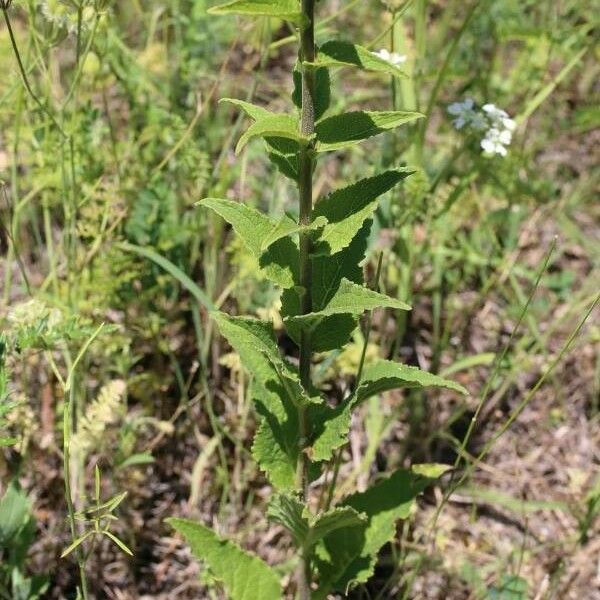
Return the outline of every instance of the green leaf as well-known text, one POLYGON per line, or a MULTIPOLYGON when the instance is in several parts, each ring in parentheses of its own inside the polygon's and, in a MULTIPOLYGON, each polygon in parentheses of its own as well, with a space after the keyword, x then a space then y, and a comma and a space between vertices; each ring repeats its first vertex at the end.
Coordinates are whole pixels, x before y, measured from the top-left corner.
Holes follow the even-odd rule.
POLYGON ((0 545, 6 545, 17 535, 19 531, 26 523, 29 517, 30 507, 30 502, 24 492, 17 488, 16 484, 10 483, 0 501, 0 545))
MULTIPOLYGON (((424 476, 414 470, 401 469, 386 479, 376 484, 365 492, 352 495, 341 504, 367 516, 366 526, 362 528, 353 527, 339 529, 327 535, 317 549, 317 562, 322 580, 322 586, 315 596, 323 599, 332 588, 344 592, 353 584, 365 582, 372 576, 379 550, 395 536, 397 521, 408 517, 417 496, 425 490, 435 479, 424 476)), ((446 471, 449 467, 437 466, 434 470, 437 474, 446 471)))
POLYGON ((319 237, 315 242, 313 253, 327 255, 334 254, 347 247, 367 219, 371 217, 377 207, 379 197, 390 190, 401 181, 410 175, 413 171, 388 171, 374 177, 363 179, 348 187, 336 191, 317 202, 313 212, 313 218, 325 217, 328 221, 319 237))
POLYGON ((231 600, 282 600, 282 591, 278 575, 263 561, 257 557, 244 551, 236 544, 231 541, 220 538, 210 529, 198 523, 188 520, 176 518, 169 518, 166 522, 184 536, 195 557, 206 563, 212 575, 223 584, 226 592, 231 600))
POLYGON ((210 208, 231 225, 236 233, 255 258, 266 277, 285 288, 292 287, 298 279, 298 248, 290 238, 282 238, 270 245, 269 250, 263 253, 263 240, 267 239, 275 229, 279 228, 279 223, 255 209, 238 202, 225 199, 213 198, 205 198, 198 204, 210 208))
POLYGON ((134 454, 128 457, 122 462, 117 466, 117 470, 121 470, 129 467, 136 466, 151 464, 155 462, 154 457, 149 453, 146 452, 134 454))
POLYGON ((61 558, 64 558, 70 554, 82 544, 86 540, 95 534, 95 531, 88 531, 88 532, 74 540, 61 554, 61 558))
POLYGON ((256 406, 260 421, 252 446, 252 454, 260 468, 274 487, 279 490, 289 491, 294 490, 297 463, 300 455, 299 446, 299 427, 296 407, 290 407, 288 403, 277 403, 262 390, 253 385, 251 397, 256 406))
POLYGON ((276 17, 296 23, 300 23, 304 20, 297 0, 232 0, 224 4, 209 9, 208 12, 217 15, 241 15, 257 17, 259 16, 276 17))
POLYGON ((253 378, 251 394, 260 418, 260 425, 254 440, 252 451, 254 458, 276 488, 284 490, 294 489, 296 466, 299 458, 300 436, 298 418, 298 406, 320 403, 322 399, 309 397, 300 384, 297 371, 283 359, 278 349, 271 324, 254 319, 239 317, 231 317, 223 313, 216 313, 214 317, 222 334, 226 338, 239 355, 242 363, 253 378))
POLYGON ((248 317, 233 317, 221 312, 212 313, 221 333, 239 355, 243 365, 246 369, 265 390, 271 394, 275 394, 279 399, 286 398, 294 405, 298 407, 321 402, 320 397, 310 398, 301 386, 297 370, 282 357, 275 339, 272 324, 248 317))
POLYGON ((283 525, 291 534, 297 547, 309 549, 324 537, 337 529, 364 526, 367 519, 350 507, 335 508, 317 516, 310 515, 296 496, 285 494, 277 494, 271 500, 267 514, 270 519, 283 525))
POLYGON ((316 125, 316 131, 317 143, 316 148, 317 152, 323 152, 341 149, 355 144, 389 130, 423 117, 422 113, 401 111, 384 111, 380 112, 364 111, 346 113, 324 119, 316 125))
POLYGON ((107 530, 103 530, 102 533, 106 536, 125 553, 129 555, 129 556, 133 556, 133 552, 130 550, 126 544, 111 532, 107 530))
MULTIPOLYGON (((379 360, 366 366, 363 373, 360 384, 355 394, 349 397, 345 402, 334 408, 325 405, 312 407, 310 411, 310 421, 316 424, 311 440, 310 457, 317 462, 329 460, 334 451, 345 444, 350 427, 353 410, 370 397, 380 393, 394 389, 403 389, 434 387, 441 387, 453 390, 464 394, 468 393, 466 389, 457 383, 426 372, 414 367, 386 360, 379 360)), ((426 476, 432 473, 421 473, 426 476)))
MULTIPOLYGON (((296 181, 298 177, 298 160, 297 156, 299 149, 298 143, 292 140, 279 137, 266 137, 265 140, 267 145, 269 158, 280 170, 284 175, 296 181)), ((226 98, 220 101, 232 104, 241 108, 248 116, 256 121, 274 115, 264 108, 241 100, 226 98)))
MULTIPOLYGON (((316 256, 312 258, 312 268, 313 274, 312 288, 313 310, 317 312, 323 309, 335 294, 344 278, 358 284, 363 283, 363 271, 360 265, 364 259, 371 225, 371 221, 367 219, 348 247, 330 257, 316 256)), ((357 324, 357 317, 347 314, 338 314, 324 318, 314 329, 311 342, 313 351, 320 352, 336 349, 347 343, 357 324)), ((282 295, 282 317, 294 317, 300 314, 300 294, 297 289, 291 288, 285 290, 282 295)), ((287 322, 286 326, 289 336, 297 342, 300 336, 300 326, 292 322, 287 322)))
POLYGON ((309 455, 311 459, 316 462, 329 461, 333 455, 334 451, 346 444, 350 428, 352 412, 355 406, 351 399, 334 408, 326 405, 312 407, 309 411, 310 420, 313 425, 309 455))
POLYGON ((246 115, 255 120, 255 121, 272 115, 268 110, 264 108, 242 100, 231 98, 222 98, 218 103, 226 103, 231 104, 240 108, 244 111, 246 115))
POLYGON ((268 153, 268 157, 271 162, 276 165, 282 174, 294 181, 298 181, 298 176, 299 170, 297 153, 285 153, 274 150, 270 150, 268 153))
POLYGON ((288 216, 284 216, 271 231, 262 241, 261 247, 263 252, 267 251, 271 245, 283 238, 300 232, 313 231, 322 229, 327 223, 327 219, 324 217, 318 217, 312 221, 309 225, 300 225, 288 216))
POLYGON ((337 290, 326 306, 320 311, 288 318, 287 322, 312 330, 321 323, 325 317, 342 314, 359 315, 366 311, 386 307, 401 310, 412 310, 409 305, 401 301, 379 293, 343 278, 337 290))
POLYGON ((378 56, 364 47, 344 41, 328 41, 319 48, 318 57, 316 63, 308 63, 320 67, 352 66, 367 71, 381 72, 395 77, 404 78, 409 77, 403 70, 378 56))
POLYGON ((528 596, 528 590, 529 586, 527 580, 519 576, 513 575, 514 576, 505 575, 497 586, 492 587, 488 592, 487 596, 488 600, 527 600, 528 596))
POLYGON ((374 395, 394 389, 405 388, 403 389, 414 388, 437 387, 446 388, 467 395, 468 391, 458 383, 421 370, 416 367, 410 366, 395 362, 383 360, 379 360, 366 366, 357 393, 357 402, 359 403, 374 395))
POLYGON ((309 530, 309 522, 308 518, 304 516, 304 506, 297 497, 289 494, 276 494, 271 499, 267 512, 267 517, 272 521, 278 523, 287 529, 291 535, 297 547, 302 547, 307 539, 309 530))
POLYGON ((365 515, 356 511, 355 509, 349 506, 344 506, 332 509, 318 516, 312 523, 309 534, 309 542, 312 546, 336 530, 343 529, 350 529, 358 527, 363 527, 367 524, 367 519, 365 515))
POLYGON ((252 124, 241 137, 236 147, 236 154, 239 154, 249 141, 256 137, 269 138, 282 138, 290 140, 297 144, 304 143, 307 141, 300 135, 299 126, 297 118, 283 114, 270 114, 267 116, 261 117, 252 124))

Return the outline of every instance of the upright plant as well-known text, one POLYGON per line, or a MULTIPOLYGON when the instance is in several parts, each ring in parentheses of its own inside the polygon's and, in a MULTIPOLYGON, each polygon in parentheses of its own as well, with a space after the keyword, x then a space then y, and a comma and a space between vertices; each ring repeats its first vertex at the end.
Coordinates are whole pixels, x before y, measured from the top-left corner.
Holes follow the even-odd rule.
MULTIPOLYGON (((318 48, 315 43, 315 0, 232 0, 211 10, 215 14, 275 17, 287 20, 298 29, 299 57, 293 75, 295 88, 292 99, 298 110, 293 114, 276 114, 241 100, 226 100, 242 109, 254 121, 238 142, 237 153, 253 138, 264 138, 269 159, 298 186, 299 218, 273 218, 239 202, 218 198, 206 198, 200 203, 227 220, 257 260, 265 276, 282 288, 282 315, 288 334, 298 346, 298 365, 280 354, 272 323, 215 312, 213 316, 221 332, 236 351, 253 378, 251 392, 260 420, 253 446, 253 455, 275 490, 268 509, 269 519, 286 527, 298 551, 298 566, 294 578, 297 597, 303 600, 325 598, 334 590, 343 592, 371 578, 380 548, 393 538, 397 520, 406 518, 417 495, 446 469, 439 465, 420 465, 408 470, 401 469, 364 492, 353 494, 331 508, 337 476, 327 481, 325 468, 334 461, 337 475, 343 447, 348 439, 352 413, 368 398, 388 390, 402 388, 444 387, 465 393, 460 385, 405 365, 383 360, 364 365, 364 351, 352 392, 338 406, 331 406, 313 383, 311 375, 314 354, 335 351, 346 344, 364 312, 383 307, 410 311, 409 305, 365 287, 361 265, 364 259, 373 216, 379 198, 411 174, 409 170, 392 170, 361 180, 314 202, 313 175, 319 158, 329 152, 340 151, 383 132, 421 118, 420 113, 399 111, 359 111, 327 116, 330 100, 329 68, 345 66, 401 77, 405 75, 398 67, 357 44, 341 41, 327 41, 318 48), (311 497, 311 485, 319 478, 325 481, 320 502, 311 497)), ((283 596, 279 575, 264 562, 200 524, 182 519, 169 519, 233 600, 254 598, 275 599, 283 596)))

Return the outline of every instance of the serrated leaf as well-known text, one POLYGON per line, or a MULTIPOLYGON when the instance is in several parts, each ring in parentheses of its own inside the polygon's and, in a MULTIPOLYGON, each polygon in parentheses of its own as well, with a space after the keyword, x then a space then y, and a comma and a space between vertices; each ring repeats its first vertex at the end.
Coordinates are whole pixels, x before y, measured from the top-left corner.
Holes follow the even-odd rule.
POLYGON ((277 494, 272 497, 267 511, 267 515, 269 519, 285 527, 291 535, 297 547, 303 547, 309 531, 309 520, 304 515, 304 507, 297 497, 289 494, 277 494))
POLYGON ((327 219, 324 217, 318 217, 312 221, 309 225, 300 225, 288 216, 284 216, 276 225, 270 233, 262 241, 262 252, 266 251, 270 246, 281 239, 301 232, 316 231, 321 229, 327 225, 327 219))
POLYGON ((316 148, 317 152, 325 152, 340 149, 354 145, 364 140, 423 117, 422 113, 402 111, 356 111, 325 118, 316 125, 316 135, 317 141, 316 148))
MULTIPOLYGON (((318 68, 314 70, 315 78, 315 96, 314 100, 315 118, 316 121, 320 120, 330 106, 331 98, 331 83, 329 71, 325 68, 318 68)), ((294 88, 292 99, 297 108, 301 109, 302 103, 302 74, 297 64, 293 72, 294 88)))
POLYGON ((325 317, 342 314, 359 315, 366 311, 384 307, 402 310, 411 310, 410 306, 403 302, 372 290, 343 278, 337 290, 326 306, 320 311, 288 318, 287 322, 307 329, 312 330, 321 323, 325 317))
MULTIPOLYGON (((298 161, 297 154, 299 150, 299 144, 291 140, 280 137, 266 137, 265 140, 267 147, 269 159, 275 164, 284 175, 296 181, 298 177, 298 161)), ((236 106, 242 109, 246 115, 255 120, 254 121, 274 115, 264 108, 238 99, 225 98, 220 101, 225 102, 236 106)))
POLYGON ((361 46, 345 41, 336 41, 328 41, 319 48, 318 57, 316 63, 307 63, 319 67, 352 66, 366 71, 381 72, 395 77, 404 78, 409 77, 403 70, 380 57, 376 54, 361 46))
POLYGON ((283 153, 275 150, 272 150, 267 153, 269 159, 280 171, 284 175, 294 181, 298 180, 299 167, 298 164, 298 158, 296 153, 283 153))
POLYGON ((298 248, 290 238, 283 238, 270 245, 268 251, 262 252, 263 241, 280 225, 277 221, 246 205, 226 199, 214 198, 205 198, 198 204, 210 208, 231 225, 236 233, 255 258, 266 277, 285 288, 292 287, 298 279, 298 248))
MULTIPOLYGON (((335 451, 346 443, 351 423, 352 413, 359 405, 370 397, 377 394, 394 389, 404 389, 434 387, 441 387, 457 391, 466 395, 467 391, 457 383, 426 372, 414 367, 386 360, 379 360, 366 366, 361 377, 361 382, 355 394, 349 397, 345 402, 334 408, 324 405, 311 408, 310 413, 311 422, 316 423, 311 441, 310 454, 311 459, 317 462, 329 460, 335 451)), ((423 476, 437 477, 440 473, 432 472, 421 472, 423 476)))
POLYGON ((310 515, 296 496, 285 494, 277 494, 271 500, 267 514, 270 519, 284 526, 291 534, 297 547, 309 549, 324 537, 337 529, 358 527, 366 525, 366 518, 350 507, 335 508, 316 516, 310 515))
POLYGON ((316 598, 324 598, 331 589, 345 591, 349 586, 367 581, 372 575, 380 549, 395 536, 397 521, 408 517, 417 496, 425 490, 434 480, 410 470, 401 469, 386 479, 376 484, 365 492, 355 494, 344 500, 340 507, 351 507, 357 512, 366 515, 367 521, 365 528, 346 528, 337 530, 326 536, 317 551, 318 556, 317 561, 322 579, 322 586, 316 594, 316 598))
POLYGON ((287 412, 283 406, 274 406, 260 389, 252 392, 252 398, 261 419, 252 446, 252 454, 254 459, 265 474, 275 489, 286 491, 294 490, 297 463, 300 454, 299 447, 299 429, 296 410, 287 412))
POLYGON ((261 137, 266 139, 273 138, 282 138, 290 140, 298 145, 306 141, 299 132, 299 126, 297 118, 283 114, 269 114, 258 119, 249 127, 241 137, 236 147, 236 154, 239 154, 249 141, 256 137, 261 137))
POLYGON ((239 99, 229 98, 223 98, 219 100, 219 103, 226 103, 231 104, 242 109, 245 113, 248 116, 256 121, 256 120, 273 115, 266 109, 257 105, 239 99))
POLYGON ((328 461, 332 458, 334 451, 345 445, 348 439, 354 403, 350 399, 334 408, 325 404, 309 408, 310 421, 314 424, 312 434, 310 447, 308 451, 311 459, 316 462, 328 461))
POLYGON ((335 254, 348 246, 366 220, 371 217, 378 205, 378 198, 387 192, 412 173, 412 171, 388 171, 379 175, 361 180, 354 184, 336 191, 317 202, 313 212, 313 218, 325 217, 328 222, 314 244, 313 253, 327 255, 335 254))
MULTIPOLYGON (((318 311, 324 308, 335 294, 344 278, 358 284, 363 283, 363 271, 360 265, 364 259, 371 225, 371 221, 367 219, 348 247, 330 257, 318 256, 312 257, 312 288, 313 310, 318 311)), ((326 317, 314 329, 311 342, 313 351, 318 352, 336 349, 347 343, 357 324, 357 317, 347 314, 326 317)), ((285 290, 282 296, 282 317, 294 317, 300 314, 300 296, 298 290, 291 288, 285 290)), ((291 338, 298 342, 300 335, 300 326, 291 322, 285 325, 291 338)))
POLYGON ((280 581, 278 575, 266 563, 256 556, 246 552, 233 542, 219 537, 210 529, 198 523, 188 520, 176 518, 169 518, 166 522, 184 536, 194 555, 198 559, 206 563, 212 575, 222 583, 228 596, 232 600, 281 600, 282 592, 280 581))
POLYGON ((233 317, 221 312, 216 312, 212 315, 221 333, 228 341, 234 350, 239 354, 241 361, 245 368, 268 393, 276 394, 279 399, 287 398, 294 406, 306 406, 312 403, 320 403, 321 399, 317 397, 311 398, 301 386, 297 370, 282 357, 275 339, 272 324, 256 319, 245 317, 233 317))
POLYGON ((219 15, 240 15, 256 17, 262 16, 279 18, 296 23, 300 23, 304 20, 297 0, 232 0, 226 3, 209 9, 208 13, 219 15))
POLYGON ((394 389, 409 388, 442 387, 467 395, 468 391, 458 383, 421 370, 415 367, 385 360, 379 360, 366 366, 364 370, 360 385, 357 391, 357 402, 361 402, 374 395, 394 389))
POLYGON ((358 512, 353 508, 349 506, 342 506, 330 510, 318 516, 314 521, 311 526, 309 534, 309 540, 311 545, 315 544, 323 538, 335 531, 341 529, 349 529, 366 526, 367 519, 364 514, 358 512))

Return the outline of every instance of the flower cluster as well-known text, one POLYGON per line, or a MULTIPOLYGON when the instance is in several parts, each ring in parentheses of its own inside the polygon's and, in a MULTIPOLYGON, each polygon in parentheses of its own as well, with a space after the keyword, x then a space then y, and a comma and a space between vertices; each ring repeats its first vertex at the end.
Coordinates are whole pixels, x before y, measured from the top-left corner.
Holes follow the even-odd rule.
POLYGON ((393 52, 391 52, 386 49, 382 49, 373 53, 373 54, 379 58, 395 66, 399 66, 407 61, 407 56, 403 55, 393 52))
MULTIPOLYGON (((65 29, 72 33, 76 33, 78 26, 78 19, 77 10, 72 6, 65 3, 60 0, 43 0, 40 4, 40 10, 45 19, 50 23, 61 29, 65 29)), ((84 31, 91 27, 95 14, 94 8, 86 2, 88 5, 83 8, 81 22, 81 26, 84 31)))
POLYGON ((515 121, 509 117, 507 112, 489 103, 478 108, 473 99, 467 97, 464 101, 451 104, 448 108, 448 112, 453 116, 453 125, 458 130, 467 129, 484 134, 481 140, 480 144, 485 154, 492 155, 497 154, 501 156, 507 156, 507 147, 512 143, 512 136, 516 126, 515 121))

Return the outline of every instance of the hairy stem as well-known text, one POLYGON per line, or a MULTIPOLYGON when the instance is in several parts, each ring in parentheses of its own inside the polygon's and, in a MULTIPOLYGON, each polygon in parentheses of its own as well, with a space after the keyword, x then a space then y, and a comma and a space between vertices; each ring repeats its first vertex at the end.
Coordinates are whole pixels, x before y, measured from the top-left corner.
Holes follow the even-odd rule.
MULTIPOLYGON (((300 50, 299 54, 302 84, 301 133, 306 138, 313 136, 315 129, 315 74, 313 68, 306 66, 306 62, 315 62, 314 19, 315 0, 302 0, 302 9, 305 19, 300 30, 300 50)), ((302 145, 299 157, 299 176, 298 180, 299 198, 299 225, 307 225, 311 223, 313 199, 312 182, 314 167, 314 152, 311 144, 302 145)), ((311 239, 309 231, 301 232, 299 243, 300 263, 299 267, 302 298, 301 313, 306 314, 312 312, 312 291, 311 239)), ((304 451, 310 432, 310 424, 307 418, 306 410, 302 408, 299 412, 300 440, 300 454, 296 479, 297 486, 305 502, 308 500, 308 462, 304 451)), ((301 382, 305 389, 309 390, 311 386, 311 341, 308 332, 302 331, 300 342, 300 363, 299 367, 301 382)), ((297 575, 298 596, 300 600, 310 600, 310 556, 302 549, 297 575)))

